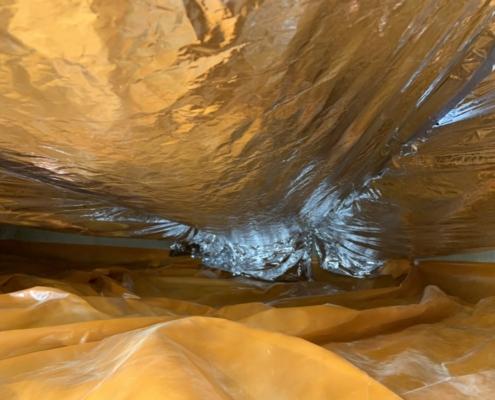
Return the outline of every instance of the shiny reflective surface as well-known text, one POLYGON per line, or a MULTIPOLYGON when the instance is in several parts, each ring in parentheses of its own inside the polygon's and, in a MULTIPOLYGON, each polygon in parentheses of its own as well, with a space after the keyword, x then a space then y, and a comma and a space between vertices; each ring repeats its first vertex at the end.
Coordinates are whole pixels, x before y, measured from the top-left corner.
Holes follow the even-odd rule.
POLYGON ((294 266, 308 271, 312 251, 316 248, 324 268, 357 275, 369 274, 389 258, 427 256, 495 245, 493 110, 495 106, 493 65, 495 40, 492 1, 470 0, 370 0, 228 0, 71 0, 5 0, 0 6, 0 222, 119 236, 173 237, 209 265, 272 280, 294 266))

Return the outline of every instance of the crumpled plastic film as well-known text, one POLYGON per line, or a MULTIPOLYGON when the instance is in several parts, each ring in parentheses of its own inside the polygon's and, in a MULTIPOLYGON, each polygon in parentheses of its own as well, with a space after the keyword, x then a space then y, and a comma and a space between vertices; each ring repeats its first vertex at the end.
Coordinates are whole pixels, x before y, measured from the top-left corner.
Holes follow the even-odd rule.
POLYGON ((170 237, 179 239, 176 249, 200 256, 207 265, 272 280, 295 266, 308 271, 314 248, 324 268, 354 275, 369 274, 390 258, 428 256, 494 246, 493 174, 494 46, 494 2, 486 0, 309 0, 121 0, 110 3, 98 0, 6 0, 0 6, 0 222, 108 235, 170 237))
POLYGON ((43 399, 156 399, 312 399, 427 400, 439 398, 458 399, 489 399, 495 390, 493 352, 495 292, 495 264, 424 262, 408 271, 406 261, 389 267, 390 276, 362 279, 323 273, 317 282, 263 282, 204 269, 191 259, 157 257, 158 267, 123 268, 103 261, 100 268, 72 268, 69 260, 81 252, 94 253, 94 248, 63 249, 65 261, 58 264, 41 256, 34 259, 36 252, 20 247, 19 255, 1 256, 0 296, 0 394, 2 398, 31 399, 42 394, 43 399))

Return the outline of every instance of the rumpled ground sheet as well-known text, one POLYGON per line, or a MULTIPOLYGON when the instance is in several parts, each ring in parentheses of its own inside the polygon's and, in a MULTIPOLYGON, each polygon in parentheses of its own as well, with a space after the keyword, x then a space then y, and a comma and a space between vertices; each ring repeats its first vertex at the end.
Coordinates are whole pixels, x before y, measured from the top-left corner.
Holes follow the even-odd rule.
MULTIPOLYGON (((79 266, 68 259, 50 262, 39 257, 14 255, 3 252, 0 265, 0 399, 202 399, 335 399, 490 399, 495 397, 495 264, 425 262, 408 269, 405 262, 392 263, 386 276, 363 280, 343 277, 317 271, 315 281, 268 283, 230 276, 202 268, 194 261, 184 258, 163 258, 153 264, 142 260, 130 266, 120 260, 114 265, 97 257, 92 268, 79 266)), ((80 250, 79 259, 92 258, 80 250)))

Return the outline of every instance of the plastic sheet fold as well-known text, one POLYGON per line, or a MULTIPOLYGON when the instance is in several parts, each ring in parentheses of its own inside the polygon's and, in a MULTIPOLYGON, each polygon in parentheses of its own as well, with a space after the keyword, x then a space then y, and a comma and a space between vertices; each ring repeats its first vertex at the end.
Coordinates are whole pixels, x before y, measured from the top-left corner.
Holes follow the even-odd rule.
POLYGON ((318 253, 323 268, 353 275, 368 275, 392 258, 429 256, 495 246, 493 205, 494 4, 487 0, 311 0, 120 0, 111 2, 96 0, 4 0, 0 5, 0 222, 104 235, 177 238, 177 252, 188 251, 213 267, 272 280, 294 267, 310 276, 311 256, 318 253))

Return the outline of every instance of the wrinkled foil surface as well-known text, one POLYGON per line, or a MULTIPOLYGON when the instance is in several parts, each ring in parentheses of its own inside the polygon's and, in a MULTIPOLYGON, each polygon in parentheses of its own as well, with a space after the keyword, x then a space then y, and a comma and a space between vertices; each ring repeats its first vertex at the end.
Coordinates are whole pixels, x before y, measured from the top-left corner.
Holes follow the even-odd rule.
POLYGON ((0 5, 0 222, 111 236, 165 237, 178 239, 174 249, 201 257, 207 265, 271 280, 295 267, 306 273, 315 252, 324 268, 358 276, 372 273, 390 258, 423 257, 495 246, 495 146, 494 1, 473 0, 1 0, 0 5))

